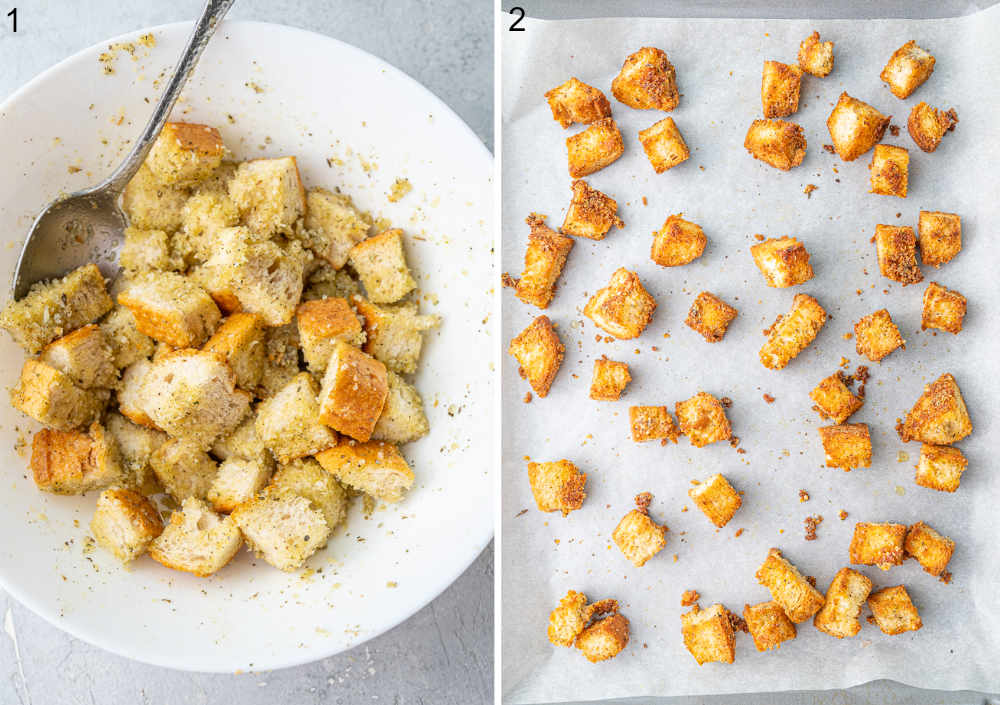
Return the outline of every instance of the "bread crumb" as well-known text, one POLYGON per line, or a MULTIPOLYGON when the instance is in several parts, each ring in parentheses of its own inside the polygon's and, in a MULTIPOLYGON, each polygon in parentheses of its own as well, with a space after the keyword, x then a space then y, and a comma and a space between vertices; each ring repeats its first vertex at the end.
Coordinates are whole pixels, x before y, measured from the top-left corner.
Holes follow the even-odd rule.
POLYGON ((394 182, 391 188, 388 196, 388 200, 393 203, 397 202, 407 195, 413 188, 408 179, 404 178, 397 178, 394 182))
POLYGON ((799 502, 805 502, 810 500, 810 496, 806 490, 800 488, 799 493, 799 502))
POLYGON ((523 401, 525 404, 533 402, 532 401, 533 397, 531 392, 526 392, 524 396, 523 401))
POLYGON ((817 539, 817 533, 816 533, 818 525, 823 522, 823 517, 820 515, 806 517, 804 521, 805 529, 805 541, 813 541, 817 539))
POLYGON ((697 591, 693 590, 685 590, 682 596, 680 605, 684 607, 690 606, 696 603, 700 599, 700 595, 697 591))
POLYGON ((819 188, 815 185, 810 183, 805 186, 804 190, 804 194, 807 195, 807 198, 811 198, 811 193, 819 188))
POLYGON ((844 519, 845 521, 848 516, 848 512, 847 511, 842 509, 839 513, 839 519, 843 521, 844 519))
POLYGON ((764 401, 769 404, 773 403, 775 401, 775 397, 767 393, 764 393, 763 396, 764 401))

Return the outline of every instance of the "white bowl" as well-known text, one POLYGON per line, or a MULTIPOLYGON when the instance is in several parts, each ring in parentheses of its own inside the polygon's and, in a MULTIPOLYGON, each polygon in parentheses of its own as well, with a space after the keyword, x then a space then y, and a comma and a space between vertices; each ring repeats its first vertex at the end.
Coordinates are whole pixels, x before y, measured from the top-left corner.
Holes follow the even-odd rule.
MULTIPOLYGON (((305 184, 343 188, 363 208, 386 216, 408 233, 408 255, 422 291, 422 310, 442 315, 441 329, 429 335, 417 380, 432 428, 428 436, 403 448, 418 480, 406 500, 363 517, 359 502, 347 523, 301 573, 283 574, 244 551, 217 575, 207 580, 168 570, 144 556, 128 571, 86 539, 96 496, 61 497, 38 492, 27 469, 28 445, 38 425, 0 403, 0 459, 4 473, 0 499, 0 582, 16 599, 74 636, 130 658, 178 669, 219 672, 272 669, 304 663, 348 649, 398 624, 442 592, 480 553, 492 536, 493 461, 492 302, 492 159, 482 143, 448 107, 408 76, 361 50, 323 36, 283 26, 226 21, 207 50, 172 118, 217 125, 236 157, 297 155, 305 184), (394 205, 385 198, 394 179, 408 177, 415 190, 394 205)), ((144 123, 191 29, 186 23, 153 28, 157 46, 119 53, 109 76, 97 57, 113 42, 136 40, 140 32, 110 40, 67 59, 30 82, 0 108, 5 167, 0 174, 0 223, 9 240, 0 250, 0 280, 7 282, 31 218, 54 196, 97 182, 117 164, 144 123)), ((0 335, 3 384, 14 385, 24 356, 5 333, 0 335)))

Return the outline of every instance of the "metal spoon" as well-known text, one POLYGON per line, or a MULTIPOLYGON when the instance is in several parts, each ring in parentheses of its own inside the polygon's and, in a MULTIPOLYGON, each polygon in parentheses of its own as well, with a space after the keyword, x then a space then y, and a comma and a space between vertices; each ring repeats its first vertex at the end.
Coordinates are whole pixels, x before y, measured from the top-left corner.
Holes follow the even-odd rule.
POLYGON ((71 270, 91 262, 97 265, 105 277, 112 279, 119 273, 118 254, 123 241, 126 219, 117 202, 125 187, 139 169, 163 127, 175 103, 207 44, 235 0, 208 0, 170 80, 143 132, 122 164, 105 180, 96 186, 58 199, 47 206, 36 219, 19 256, 13 279, 13 298, 21 299, 35 282, 62 276, 71 270))

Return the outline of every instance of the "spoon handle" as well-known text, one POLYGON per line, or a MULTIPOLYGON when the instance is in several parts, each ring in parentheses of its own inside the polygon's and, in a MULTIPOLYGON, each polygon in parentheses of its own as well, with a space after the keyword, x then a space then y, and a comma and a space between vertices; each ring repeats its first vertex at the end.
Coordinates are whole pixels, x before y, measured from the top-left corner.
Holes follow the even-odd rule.
POLYGON ((103 184, 117 194, 122 192, 127 184, 139 169, 156 139, 159 135, 171 111, 205 48, 214 34, 220 22, 236 0, 206 0, 206 3, 175 69, 146 126, 127 157, 103 184))

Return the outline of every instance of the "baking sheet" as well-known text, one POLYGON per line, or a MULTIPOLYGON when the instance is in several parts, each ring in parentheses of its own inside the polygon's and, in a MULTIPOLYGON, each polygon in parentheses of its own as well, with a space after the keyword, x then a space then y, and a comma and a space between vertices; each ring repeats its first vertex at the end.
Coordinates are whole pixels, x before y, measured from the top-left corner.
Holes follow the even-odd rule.
MULTIPOLYGON (((562 130, 552 119, 542 94, 573 75, 606 91, 625 140, 626 154, 587 181, 618 199, 626 227, 601 242, 577 240, 548 313, 568 350, 549 397, 524 404, 526 387, 509 355, 503 365, 503 692, 506 703, 553 702, 645 695, 674 695, 840 688, 883 677, 926 688, 1000 691, 1000 650, 993 500, 1000 483, 990 466, 989 439, 996 430, 998 351, 991 319, 999 258, 990 239, 1000 223, 991 168, 999 152, 994 124, 1000 93, 990 79, 1000 65, 992 46, 1000 24, 998 7, 964 17, 926 21, 668 20, 523 21, 526 32, 503 32, 503 262, 505 271, 521 272, 529 211, 547 213, 554 228, 561 224, 570 195, 563 139, 581 128, 562 130), (904 583, 922 614, 923 630, 889 638, 866 622, 854 639, 835 640, 805 623, 782 650, 758 654, 746 634, 738 635, 736 663, 697 666, 680 641, 681 593, 696 588, 703 606, 720 601, 734 611, 770 597, 753 577, 769 546, 777 546, 824 590, 837 569, 848 564, 847 549, 856 521, 925 521, 957 541, 949 586, 924 573, 913 560, 886 573, 860 567, 879 587, 904 583), (759 88, 763 60, 795 61, 798 43, 814 29, 836 43, 836 69, 824 80, 805 75, 799 112, 790 118, 804 127, 810 146, 803 165, 785 174, 752 159, 741 146, 747 126, 761 115, 759 88), (920 444, 901 444, 893 427, 929 382, 947 370, 957 376, 976 428, 960 445, 970 462, 959 491, 951 496, 915 486, 912 478, 920 444), (643 45, 661 46, 676 67, 682 99, 673 116, 693 156, 666 174, 654 175, 635 136, 664 114, 630 109, 610 97, 610 83, 626 55, 643 45), (894 115, 901 134, 882 139, 910 149, 910 192, 906 200, 868 194, 868 155, 848 164, 821 149, 830 139, 824 123, 841 90, 894 115), (837 368, 842 357, 872 369, 865 407, 851 419, 872 428, 873 467, 846 473, 825 466, 808 391, 837 368), (963 218, 964 252, 939 270, 924 267, 925 283, 904 288, 879 276, 872 238, 875 223, 915 225, 920 209, 958 212, 963 218), (628 437, 628 406, 675 403, 701 390, 734 400, 729 417, 745 455, 722 443, 696 450, 683 438, 678 445, 634 444, 628 437), (630 646, 612 661, 590 665, 577 650, 552 647, 545 636, 547 614, 569 588, 619 600, 633 627, 630 646), (634 341, 594 342, 599 331, 581 313, 586 300, 620 265, 636 271, 659 305, 650 327, 634 341), (783 371, 765 370, 756 358, 766 328, 799 291, 815 295, 832 317, 813 344, 783 371), (588 501, 568 518, 536 511, 527 480, 525 456, 537 461, 569 458, 588 474, 588 501), (768 289, 748 254, 755 233, 797 236, 812 254, 815 279, 796 289, 768 289), (653 491, 652 517, 670 527, 667 548, 641 569, 629 564, 609 537, 639 491, 653 491), (678 211, 704 228, 709 241, 704 257, 683 268, 662 269, 649 260, 650 233, 678 211), (877 76, 892 51, 912 37, 936 55, 933 77, 904 102, 893 97, 877 76), (887 307, 909 344, 879 364, 868 363, 843 336, 862 315, 887 307), (686 497, 690 482, 720 471, 744 494, 744 505, 727 527, 717 531, 686 497), (921 296, 929 280, 960 290, 970 301, 961 335, 919 331, 921 296), (962 122, 932 155, 917 150, 905 129, 909 109, 920 100, 957 111, 962 122), (711 346, 682 323, 693 297, 708 289, 741 310, 723 341, 711 346), (630 362, 633 381, 620 402, 592 402, 587 397, 593 359, 602 355, 630 362), (815 542, 804 541, 803 518, 823 515, 815 542), (812 497, 800 504, 800 488, 812 497)), ((504 340, 514 336, 540 312, 503 293, 504 340)))

